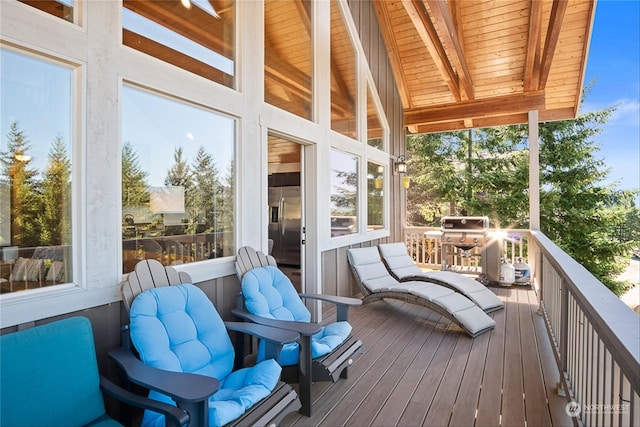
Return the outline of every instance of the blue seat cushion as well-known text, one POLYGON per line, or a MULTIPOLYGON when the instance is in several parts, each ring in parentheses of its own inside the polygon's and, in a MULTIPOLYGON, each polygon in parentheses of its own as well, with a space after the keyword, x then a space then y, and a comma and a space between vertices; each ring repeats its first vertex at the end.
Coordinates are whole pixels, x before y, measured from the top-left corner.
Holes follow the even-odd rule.
MULTIPOLYGON (((274 360, 264 361, 252 367, 232 372, 234 355, 234 350, 223 322, 210 300, 198 287, 190 284, 153 288, 142 293, 135 298, 130 311, 130 328, 131 338, 143 362, 154 367, 171 371, 193 373, 215 377, 221 382, 221 388, 209 400, 209 417, 211 425, 223 425, 237 418, 258 401, 270 394, 279 379, 281 368, 274 360)), ((146 410, 142 425, 162 426, 164 422, 164 416, 146 410)), ((156 392, 151 392, 149 397, 174 404, 170 398, 156 392)))
POLYGON ((48 426, 91 425, 96 421, 105 425, 120 425, 106 416, 101 389, 91 324, 87 317, 73 317, 0 336, 0 421, 2 425, 27 426, 48 426))
MULTIPOLYGON (((273 266, 266 266, 253 269, 245 274, 242 281, 242 288, 246 309, 253 314, 271 319, 310 322, 310 313, 300 298, 289 278, 277 268, 273 266)), ((332 323, 324 327, 312 337, 312 357, 316 358, 328 354, 345 340, 351 332, 351 325, 345 321, 332 323)), ((281 353, 280 362, 282 366, 290 366, 298 363, 299 355, 299 347, 297 343, 286 344, 281 353)), ((264 360, 264 349, 262 344, 259 348, 258 360, 264 360)))
POLYGON ((310 313, 300 298, 289 278, 277 268, 273 266, 265 266, 250 270, 242 278, 242 291, 245 301, 245 307, 249 312, 262 317, 288 321, 298 321, 309 322, 311 318, 310 313))

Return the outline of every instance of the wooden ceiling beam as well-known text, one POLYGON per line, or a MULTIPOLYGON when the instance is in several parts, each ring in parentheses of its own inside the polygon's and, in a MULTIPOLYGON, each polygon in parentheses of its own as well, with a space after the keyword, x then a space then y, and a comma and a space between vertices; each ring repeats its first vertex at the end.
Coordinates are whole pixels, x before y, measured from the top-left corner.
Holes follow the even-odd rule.
POLYGON ((541 58, 540 77, 538 88, 540 91, 545 89, 551 66, 560 35, 563 20, 568 6, 568 0, 554 0, 552 6, 548 28, 545 42, 544 51, 541 58))
POLYGON ((403 0, 402 4, 406 10, 416 30, 431 56, 439 72, 456 101, 462 101, 458 77, 452 65, 449 61, 445 50, 439 39, 438 33, 427 12, 423 2, 420 0, 403 0))
MULTIPOLYGON (((507 114, 491 117, 480 118, 473 120, 473 128, 482 128, 511 125, 524 124, 528 122, 528 112, 507 114)), ((409 126, 406 128, 411 134, 429 133, 435 133, 461 130, 466 128, 464 120, 454 120, 450 121, 409 126)), ((570 108, 555 109, 540 111, 539 116, 539 121, 542 122, 564 120, 568 117, 576 117, 576 112, 570 108)))
POLYGON ((449 54, 450 60, 457 73, 459 87, 462 89, 461 97, 468 100, 475 99, 474 88, 469 68, 462 47, 461 38, 458 34, 458 29, 455 24, 451 12, 448 8, 445 3, 438 0, 427 0, 433 19, 433 24, 439 32, 442 39, 441 42, 449 54))
POLYGON ((421 125, 423 124, 457 120, 462 120, 464 125, 464 119, 475 119, 502 115, 517 112, 527 112, 533 110, 541 110, 545 108, 545 95, 543 91, 536 91, 522 94, 503 96, 479 100, 462 101, 455 104, 451 104, 406 110, 404 116, 404 122, 405 126, 421 125))
POLYGON ((408 87, 397 44, 392 30, 392 26, 389 16, 387 0, 375 0, 374 7, 385 44, 392 71, 396 81, 403 108, 413 108, 411 98, 408 92, 408 87))
POLYGON ((524 90, 527 91, 537 90, 539 82, 541 45, 542 19, 542 12, 543 2, 532 0, 530 4, 529 26, 527 47, 525 63, 524 84, 524 90))
POLYGON ((148 2, 124 0, 124 7, 162 26, 227 57, 232 57, 235 48, 232 40, 225 36, 224 20, 218 19, 197 7, 187 9, 178 2, 174 4, 167 2, 148 2))

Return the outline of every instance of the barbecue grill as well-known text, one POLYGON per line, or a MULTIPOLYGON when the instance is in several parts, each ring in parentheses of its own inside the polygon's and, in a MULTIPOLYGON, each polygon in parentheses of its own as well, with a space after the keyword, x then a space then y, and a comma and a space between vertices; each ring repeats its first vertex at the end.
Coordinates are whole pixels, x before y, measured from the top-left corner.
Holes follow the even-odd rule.
POLYGON ((442 240, 442 244, 452 245, 466 252, 475 247, 485 245, 487 241, 487 232, 489 225, 489 221, 488 217, 482 217, 448 216, 442 218, 441 224, 442 240))
POLYGON ((478 274, 482 277, 481 271, 484 271, 484 265, 480 266, 477 262, 471 260, 472 257, 482 257, 482 264, 484 264, 484 258, 481 252, 472 249, 484 247, 488 244, 488 233, 489 221, 488 217, 460 216, 444 216, 441 221, 442 270, 457 270, 471 274, 478 274), (446 263, 451 258, 451 264, 446 263), (464 262, 465 258, 469 261, 464 262), (462 267, 466 264, 466 268, 462 267))

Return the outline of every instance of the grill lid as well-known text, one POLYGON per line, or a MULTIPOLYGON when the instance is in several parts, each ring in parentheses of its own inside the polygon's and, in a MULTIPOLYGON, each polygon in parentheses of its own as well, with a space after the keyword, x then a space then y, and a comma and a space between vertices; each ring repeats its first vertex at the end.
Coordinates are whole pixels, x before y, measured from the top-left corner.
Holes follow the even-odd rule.
POLYGON ((451 231, 460 232, 486 232, 489 227, 489 217, 469 216, 444 216, 441 221, 441 232, 446 233, 451 231))

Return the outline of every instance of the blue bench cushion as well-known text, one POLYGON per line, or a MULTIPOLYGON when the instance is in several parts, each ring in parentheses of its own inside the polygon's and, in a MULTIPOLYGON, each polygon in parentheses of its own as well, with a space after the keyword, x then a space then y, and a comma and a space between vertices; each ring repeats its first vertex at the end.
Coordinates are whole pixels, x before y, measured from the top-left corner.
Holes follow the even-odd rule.
POLYGON ((0 373, 1 407, 0 418, 2 425, 27 426, 120 425, 105 416, 105 409, 101 390, 91 323, 86 317, 72 317, 14 333, 4 335, 0 337, 0 373))
MULTIPOLYGON (((251 269, 244 276, 242 282, 242 290, 245 301, 245 307, 251 313, 262 317, 279 320, 309 322, 311 317, 310 313, 300 298, 289 278, 280 270, 272 265, 251 269)), ((328 354, 348 337, 352 329, 350 324, 345 321, 333 323, 324 327, 312 337, 312 357, 316 358, 328 354)), ((281 353, 280 363, 284 366, 290 366, 298 363, 299 355, 299 347, 297 343, 286 344, 281 353)), ((258 361, 264 357, 264 349, 262 344, 259 348, 258 361)))
MULTIPOLYGON (((274 360, 264 361, 254 366, 233 372, 234 350, 223 322, 210 300, 198 287, 190 284, 152 288, 138 295, 133 302, 130 312, 130 332, 132 341, 138 351, 143 362, 154 367, 171 371, 192 373, 214 377, 220 381, 222 387, 209 399, 209 419, 211 425, 223 425, 240 416, 255 403, 270 394, 279 379, 281 368, 274 360)), ((146 410, 142 425, 163 426, 164 416, 146 410)), ((152 391, 149 397, 174 404, 170 398, 152 391)))

